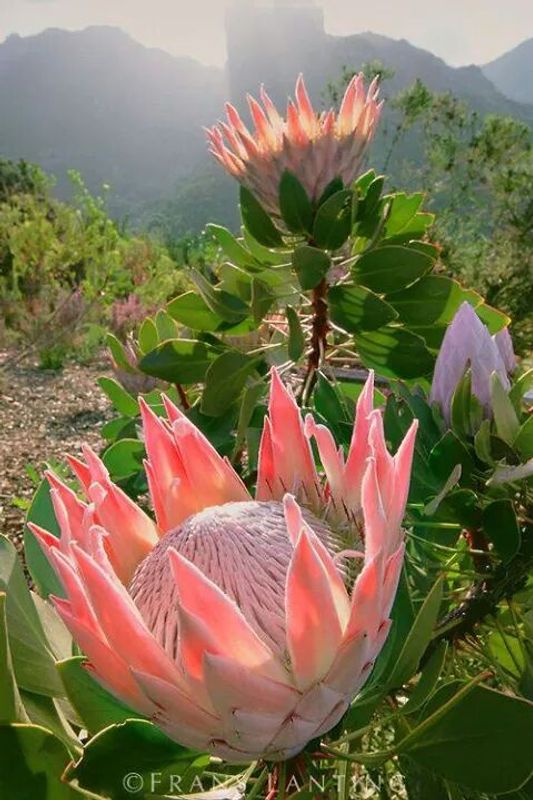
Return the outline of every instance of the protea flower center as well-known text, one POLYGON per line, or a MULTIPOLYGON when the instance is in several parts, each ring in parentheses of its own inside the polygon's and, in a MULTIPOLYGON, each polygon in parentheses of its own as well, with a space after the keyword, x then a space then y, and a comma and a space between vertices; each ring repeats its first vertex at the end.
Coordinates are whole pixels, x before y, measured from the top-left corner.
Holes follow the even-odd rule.
MULTIPOLYGON (((208 508, 188 518, 176 529, 165 536, 139 566, 129 586, 129 591, 151 632, 170 656, 176 659, 178 644, 178 616, 179 598, 168 555, 169 548, 173 548, 195 565, 228 596, 234 600, 251 626, 277 653, 282 654, 286 648, 285 611, 285 589, 287 572, 293 549, 287 534, 283 504, 277 501, 265 502, 250 501, 229 503, 208 508)), ((307 510, 303 510, 303 517, 324 544, 330 549, 333 534, 322 521, 307 510)))

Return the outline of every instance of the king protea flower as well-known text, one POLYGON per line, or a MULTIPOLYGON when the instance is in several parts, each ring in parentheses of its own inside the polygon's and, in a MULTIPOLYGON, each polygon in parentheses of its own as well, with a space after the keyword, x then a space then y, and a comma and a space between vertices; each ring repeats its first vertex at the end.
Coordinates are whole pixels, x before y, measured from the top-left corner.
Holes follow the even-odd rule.
POLYGON ((491 375, 496 372, 503 387, 507 392, 510 388, 509 375, 516 369, 516 362, 511 337, 506 328, 492 337, 488 329, 479 318, 472 306, 466 300, 457 311, 445 334, 436 362, 430 395, 430 402, 438 404, 446 422, 450 423, 453 394, 466 371, 470 367, 472 382, 472 393, 482 406, 486 416, 490 417, 492 413, 491 386, 491 375))
POLYGON ((279 217, 279 184, 284 171, 288 170, 298 178, 311 200, 318 200, 326 187, 334 178, 340 178, 348 186, 359 172, 366 149, 375 132, 382 104, 377 102, 378 88, 377 79, 373 80, 366 93, 362 73, 353 77, 347 88, 338 115, 332 110, 319 114, 315 112, 308 96, 302 75, 297 80, 295 94, 296 102, 289 101, 285 120, 262 87, 260 94, 263 107, 249 95, 248 102, 255 129, 253 133, 246 126, 235 108, 230 103, 226 105, 227 122, 222 122, 207 131, 211 151, 226 170, 254 194, 268 212, 279 217))
POLYGON ((84 502, 54 474, 47 474, 61 538, 31 525, 64 588, 65 598, 52 597, 57 611, 88 659, 87 668, 112 694, 151 719, 176 741, 234 762, 288 758, 338 722, 367 679, 390 630, 390 614, 403 561, 402 521, 408 492, 415 433, 414 423, 394 457, 386 450, 381 413, 373 410, 373 379, 371 375, 358 402, 352 441, 346 460, 327 429, 308 417, 304 425, 295 401, 274 370, 268 411, 260 448, 258 485, 255 500, 231 466, 177 407, 165 399, 166 418, 158 418, 141 399, 147 457, 146 468, 155 521, 113 484, 101 460, 87 447, 84 460, 68 459, 86 498, 84 502), (309 438, 315 437, 325 476, 316 471, 309 438))

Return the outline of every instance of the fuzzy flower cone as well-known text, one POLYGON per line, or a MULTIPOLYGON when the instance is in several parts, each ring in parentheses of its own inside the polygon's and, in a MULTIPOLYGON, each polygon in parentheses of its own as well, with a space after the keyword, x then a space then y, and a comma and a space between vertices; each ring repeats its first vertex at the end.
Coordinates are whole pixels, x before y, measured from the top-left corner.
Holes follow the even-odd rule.
POLYGON ((358 174, 368 145, 373 136, 379 119, 382 103, 377 103, 378 89, 377 80, 372 81, 366 93, 363 74, 353 77, 347 88, 337 116, 333 110, 320 114, 315 112, 308 96, 302 75, 298 79, 295 92, 296 102, 288 101, 286 120, 282 117, 265 91, 261 89, 262 107, 252 96, 247 98, 255 129, 253 133, 247 128, 235 108, 230 103, 226 105, 227 122, 222 122, 207 131, 211 152, 227 171, 254 194, 268 212, 279 218, 279 184, 284 171, 288 170, 298 178, 311 200, 318 200, 326 187, 334 178, 340 178, 348 186, 358 174))
POLYGON ((495 372, 506 392, 510 389, 509 376, 517 367, 510 333, 504 329, 492 337, 488 329, 482 322, 470 304, 465 301, 459 308, 446 332, 436 362, 430 395, 430 402, 439 405, 444 418, 450 424, 453 394, 466 371, 470 367, 472 378, 472 393, 481 404, 487 417, 492 416, 491 383, 491 375, 495 372))
POLYGON ((53 598, 54 605, 88 660, 87 669, 111 693, 158 724, 168 735, 183 744, 237 763, 260 758, 284 760, 299 752, 312 739, 334 727, 365 682, 386 639, 404 552, 402 521, 408 493, 415 434, 415 422, 393 458, 386 449, 381 414, 373 409, 373 376, 369 378, 358 402, 352 441, 346 459, 328 430, 308 417, 304 424, 292 395, 273 370, 268 414, 261 440, 257 492, 254 500, 229 463, 168 399, 165 418, 158 418, 141 399, 147 456, 146 466, 155 522, 111 482, 103 464, 88 447, 83 461, 69 458, 87 501, 83 501, 52 473, 48 474, 60 539, 33 524, 32 529, 65 589, 65 598, 53 598), (314 437, 324 470, 317 471, 309 442, 314 437))

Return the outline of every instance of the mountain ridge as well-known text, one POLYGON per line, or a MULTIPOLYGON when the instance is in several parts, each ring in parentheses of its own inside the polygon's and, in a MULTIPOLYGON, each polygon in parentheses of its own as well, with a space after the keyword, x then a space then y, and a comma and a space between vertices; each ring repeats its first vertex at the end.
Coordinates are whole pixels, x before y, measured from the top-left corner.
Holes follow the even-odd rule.
POLYGON ((501 92, 517 102, 533 104, 533 85, 531 81, 524 80, 524 76, 533 73, 533 37, 531 37, 487 64, 482 66, 482 70, 485 74, 501 92))
POLYGON ((190 57, 177 57, 157 48, 145 47, 119 28, 95 25, 78 32, 52 28, 30 37, 10 36, 0 46, 0 157, 21 158, 39 163, 45 170, 57 176, 59 195, 68 193, 67 169, 80 170, 90 190, 97 193, 104 182, 113 186, 111 209, 115 216, 139 218, 144 208, 152 207, 160 198, 183 197, 183 229, 195 224, 194 203, 187 193, 206 186, 200 202, 207 222, 211 196, 217 194, 216 211, 223 216, 233 201, 229 182, 207 156, 203 126, 210 125, 223 114, 224 100, 230 95, 244 111, 246 91, 256 94, 262 82, 276 100, 283 101, 293 92, 296 75, 303 70, 312 98, 320 105, 327 80, 337 80, 343 66, 358 68, 363 63, 377 58, 397 72, 386 85, 386 91, 399 91, 419 76, 434 91, 453 91, 484 113, 499 112, 533 119, 533 107, 522 106, 504 97, 477 66, 453 68, 433 54, 407 42, 369 32, 340 37, 326 34, 317 17, 309 20, 307 39, 302 39, 288 16, 282 37, 269 37, 263 20, 251 20, 252 30, 231 30, 231 19, 227 30, 229 59, 226 70, 201 64, 190 57))

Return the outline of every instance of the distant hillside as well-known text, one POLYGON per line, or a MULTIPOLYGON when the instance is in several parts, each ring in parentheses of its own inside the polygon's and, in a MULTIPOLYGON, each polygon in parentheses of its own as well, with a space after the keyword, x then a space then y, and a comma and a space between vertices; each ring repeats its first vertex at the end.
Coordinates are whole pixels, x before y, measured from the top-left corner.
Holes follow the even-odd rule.
POLYGON ((228 15, 227 31, 229 56, 228 67, 230 86, 233 99, 237 102, 248 92, 256 94, 260 84, 264 83, 276 101, 282 102, 293 92, 295 80, 299 72, 304 72, 308 90, 317 103, 326 83, 339 77, 343 66, 356 69, 366 62, 378 60, 395 71, 395 76, 387 85, 388 92, 392 94, 410 85, 419 77, 432 91, 448 91, 470 102, 473 107, 484 113, 495 112, 533 119, 533 108, 524 107, 504 96, 477 66, 454 68, 428 51, 415 47, 405 40, 396 40, 370 32, 344 36, 334 36, 326 34, 321 13, 317 7, 311 6, 304 8, 251 8, 247 10, 240 7, 228 15))
MULTIPOLYGON (((79 169, 91 190, 98 191, 103 182, 112 184, 111 209, 116 216, 147 224, 168 217, 174 232, 199 229, 211 218, 230 225, 235 219, 235 187, 207 155, 202 126, 211 124, 222 115, 225 97, 231 96, 242 108, 247 90, 255 94, 263 82, 276 100, 284 104, 299 72, 304 71, 311 95, 318 104, 326 84, 339 78, 343 66, 356 68, 377 58, 396 71, 385 90, 389 95, 409 85, 419 76, 433 91, 449 90, 469 101, 479 112, 497 112, 531 119, 532 108, 505 98, 477 66, 455 69, 428 52, 371 32, 336 38, 325 33, 321 12, 317 7, 250 9, 241 8, 228 16, 227 30, 229 59, 226 71, 201 65, 192 59, 175 57, 156 49, 146 48, 115 27, 91 27, 77 33, 51 29, 27 38, 12 35, 0 45, 0 156, 33 160, 58 177, 58 193, 67 192, 66 170, 79 169)), ((379 140, 373 154, 379 156, 379 140)))
POLYGON ((70 167, 80 170, 92 191, 105 182, 112 184, 115 195, 115 211, 122 214, 172 191, 179 180, 193 174, 206 157, 202 127, 218 116, 226 94, 224 73, 220 70, 206 67, 189 58, 176 58, 160 50, 145 48, 117 28, 92 27, 78 33, 52 29, 28 38, 10 36, 0 47, 0 154, 6 157, 31 159, 59 177, 60 187, 66 186, 65 173, 70 167))
POLYGON ((482 67, 484 73, 503 94, 517 102, 533 104, 533 82, 530 78, 533 74, 533 38, 530 38, 495 60, 482 67))

